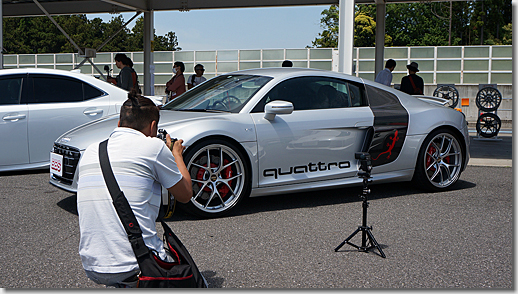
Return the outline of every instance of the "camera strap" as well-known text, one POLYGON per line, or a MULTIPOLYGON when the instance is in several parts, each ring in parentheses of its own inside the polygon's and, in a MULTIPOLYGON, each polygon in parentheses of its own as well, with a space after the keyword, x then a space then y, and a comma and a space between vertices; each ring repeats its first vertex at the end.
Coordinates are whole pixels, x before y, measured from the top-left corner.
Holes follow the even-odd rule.
POLYGON ((137 259, 149 253, 149 249, 144 243, 141 230, 137 220, 124 194, 121 190, 115 178, 108 156, 107 147, 108 139, 99 144, 99 156, 100 164, 103 176, 113 201, 113 204, 125 230, 128 235, 128 237, 135 255, 137 259))

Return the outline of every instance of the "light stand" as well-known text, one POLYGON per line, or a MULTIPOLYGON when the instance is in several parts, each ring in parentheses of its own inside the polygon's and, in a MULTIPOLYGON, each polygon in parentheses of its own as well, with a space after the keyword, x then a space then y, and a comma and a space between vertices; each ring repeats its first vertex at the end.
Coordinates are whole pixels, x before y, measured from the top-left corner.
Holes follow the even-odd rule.
POLYGON ((372 178, 370 174, 372 169, 372 163, 371 158, 369 153, 365 152, 359 152, 355 154, 355 158, 360 160, 360 169, 357 176, 363 179, 363 191, 361 195, 359 195, 363 201, 362 205, 363 211, 363 216, 362 225, 347 238, 337 247, 335 249, 336 253, 343 245, 348 244, 356 248, 360 251, 365 252, 373 248, 377 248, 382 258, 387 258, 379 245, 375 239, 371 231, 372 227, 367 226, 367 210, 368 206, 367 197, 371 190, 368 187, 369 179, 372 178), (352 238, 360 231, 362 232, 362 245, 360 246, 354 244, 348 241, 352 238), (367 241, 367 237, 370 243, 368 247, 367 241))

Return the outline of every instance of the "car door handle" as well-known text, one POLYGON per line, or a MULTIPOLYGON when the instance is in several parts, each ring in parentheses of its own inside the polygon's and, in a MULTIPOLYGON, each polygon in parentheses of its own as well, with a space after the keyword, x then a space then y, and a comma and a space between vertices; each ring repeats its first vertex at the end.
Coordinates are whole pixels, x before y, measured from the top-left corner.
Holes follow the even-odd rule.
POLYGON ((8 121, 17 121, 21 119, 25 119, 26 117, 26 115, 25 114, 11 113, 4 116, 3 115, 3 120, 8 121))
POLYGON ((104 113, 102 109, 87 109, 83 112, 85 115, 89 115, 93 116, 104 113))

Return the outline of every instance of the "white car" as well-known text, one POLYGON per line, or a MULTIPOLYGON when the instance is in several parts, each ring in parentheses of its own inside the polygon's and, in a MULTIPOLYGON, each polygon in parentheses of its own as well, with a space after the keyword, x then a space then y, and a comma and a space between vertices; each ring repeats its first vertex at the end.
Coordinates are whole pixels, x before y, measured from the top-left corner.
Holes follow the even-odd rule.
MULTIPOLYGON (((45 168, 49 167, 49 153, 56 138, 65 132, 84 123, 88 123, 111 114, 118 113, 122 104, 127 98, 127 91, 92 76, 71 71, 35 68, 11 69, 0 70, 0 171, 8 171, 45 168)), ((158 97, 152 97, 156 104, 161 104, 158 97)))
MULTIPOLYGON (((415 97, 377 83, 352 76, 329 71, 295 68, 266 68, 233 72, 215 77, 188 91, 162 107, 158 128, 164 129, 173 137, 183 139, 186 147, 184 159, 192 179, 194 196, 185 208, 202 217, 219 217, 231 211, 246 197, 277 194, 333 188, 349 185, 361 185, 356 153, 368 152, 372 158, 372 175, 374 183, 414 180, 420 187, 435 191, 448 189, 457 182, 469 159, 469 136, 464 114, 445 105, 447 101, 436 97, 415 97)), ((116 127, 119 118, 117 115, 74 129, 57 139, 54 146, 55 162, 65 168, 51 171, 49 183, 75 193, 77 186, 77 165, 86 147, 107 138, 116 127)))

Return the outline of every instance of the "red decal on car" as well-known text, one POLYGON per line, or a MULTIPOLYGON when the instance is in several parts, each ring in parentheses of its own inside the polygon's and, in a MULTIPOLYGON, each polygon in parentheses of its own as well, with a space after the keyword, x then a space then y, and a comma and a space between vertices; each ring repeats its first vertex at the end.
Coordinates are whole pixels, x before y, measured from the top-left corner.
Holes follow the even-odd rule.
POLYGON ((390 141, 391 140, 393 141, 391 143, 387 143, 388 150, 385 151, 381 153, 375 158, 372 160, 376 160, 383 154, 389 153, 388 154, 387 159, 389 159, 392 153, 391 152, 395 145, 396 141, 400 140, 399 139, 398 134, 398 130, 395 130, 393 137, 389 137, 390 141))

